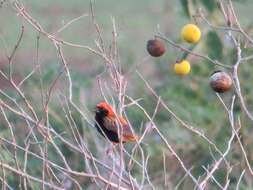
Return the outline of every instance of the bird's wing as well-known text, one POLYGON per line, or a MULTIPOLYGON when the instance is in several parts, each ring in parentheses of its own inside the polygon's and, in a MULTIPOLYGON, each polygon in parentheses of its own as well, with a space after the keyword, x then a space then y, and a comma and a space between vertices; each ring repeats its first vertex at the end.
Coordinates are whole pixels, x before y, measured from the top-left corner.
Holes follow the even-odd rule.
POLYGON ((104 119, 104 125, 103 125, 106 129, 114 132, 117 133, 117 128, 116 124, 117 126, 115 119, 114 118, 106 117, 104 119))
POLYGON ((107 130, 114 131, 112 132, 118 133, 118 129, 117 126, 122 127, 123 131, 122 133, 123 139, 121 140, 126 141, 134 141, 138 140, 138 136, 133 133, 129 125, 126 120, 122 117, 118 117, 118 119, 119 121, 117 122, 116 118, 114 118, 106 117, 104 120, 104 126, 105 126, 107 130), (122 126, 119 126, 120 125, 122 126))
POLYGON ((123 141, 136 141, 140 138, 136 135, 135 135, 127 122, 123 117, 119 117, 120 123, 122 124, 123 130, 123 141))

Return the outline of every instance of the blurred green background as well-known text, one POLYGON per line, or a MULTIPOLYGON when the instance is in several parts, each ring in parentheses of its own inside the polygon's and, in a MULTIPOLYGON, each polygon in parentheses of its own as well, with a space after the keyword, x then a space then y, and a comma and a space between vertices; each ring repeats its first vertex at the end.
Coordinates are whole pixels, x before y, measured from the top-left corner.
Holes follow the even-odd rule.
MULTIPOLYGON (((220 149, 224 151, 231 133, 228 117, 225 112, 215 93, 209 88, 209 76, 214 70, 222 69, 205 60, 188 55, 187 59, 191 62, 192 70, 190 74, 184 77, 176 76, 173 71, 173 65, 183 52, 167 44, 167 53, 160 58, 151 58, 146 51, 146 42, 157 34, 157 28, 170 39, 201 54, 206 54, 228 66, 235 63, 235 51, 224 31, 215 31, 203 22, 198 23, 203 34, 201 41, 194 47, 183 42, 180 38, 180 30, 184 24, 194 22, 192 17, 199 7, 204 11, 209 21, 216 25, 226 25, 215 1, 205 0, 155 0, 140 0, 136 1, 128 0, 98 0, 94 2, 95 17, 102 30, 102 34, 107 50, 112 40, 112 17, 115 18, 118 34, 118 45, 122 70, 123 74, 127 73, 128 84, 127 93, 135 99, 142 98, 141 103, 151 116, 156 106, 157 101, 150 93, 135 72, 136 68, 145 78, 175 113, 187 123, 205 132, 209 138, 213 140, 220 149)), ((8 72, 8 63, 5 54, 11 52, 18 38, 22 23, 25 27, 24 37, 13 62, 14 81, 19 82, 32 71, 36 64, 36 41, 38 33, 11 8, 11 4, 4 3, 0 9, 0 67, 4 72, 8 72)), ((103 99, 99 91, 99 86, 96 77, 106 69, 102 59, 84 49, 64 46, 63 51, 71 72, 73 83, 73 99, 88 116, 89 120, 93 121, 92 110, 96 104, 103 99)), ((209 145, 199 137, 186 130, 163 108, 159 108, 158 112, 154 120, 161 131, 182 158, 188 168, 193 167, 192 172, 197 177, 205 172, 202 166, 207 167, 214 162, 211 153, 218 158, 217 154, 209 145)), ((73 1, 51 0, 38 1, 32 0, 23 0, 26 9, 44 28, 49 33, 55 33, 59 28, 72 19, 84 14, 90 15, 90 6, 89 1, 77 0, 73 1)), ((150 133, 145 138, 145 151, 150 156, 148 170, 152 181, 158 189, 173 189, 184 176, 184 172, 178 163, 165 147, 159 137, 154 133, 150 133), (163 158, 165 152, 168 177, 168 185, 164 187, 163 158)), ((39 61, 42 73, 36 72, 22 85, 22 89, 34 106, 38 114, 42 116, 42 108, 40 92, 40 76, 42 76, 43 88, 45 92, 59 72, 60 68, 60 61, 54 46, 48 39, 41 35, 39 43, 39 61)), ((90 16, 84 16, 56 36, 67 41, 88 46, 95 48, 96 32, 90 16)), ((61 101, 61 94, 66 94, 68 81, 64 76, 54 92, 49 105, 50 124, 59 132, 66 132, 66 120, 61 101)), ((249 109, 253 112, 253 92, 252 88, 253 72, 252 62, 250 61, 240 66, 239 75, 242 86, 242 92, 249 109)), ((92 139, 97 137, 100 143, 104 141, 76 110, 71 107, 73 116, 78 128, 93 152, 97 151, 92 139)), ((233 1, 241 24, 248 33, 252 33, 252 16, 253 0, 233 1)), ((242 112, 236 100, 235 111, 236 117, 240 116, 243 128, 241 132, 250 162, 253 164, 252 132, 252 124, 242 112)), ((230 189, 234 189, 245 164, 239 146, 235 143, 232 151, 228 156, 234 169, 230 174, 230 189)), ((128 118, 138 133, 143 132, 142 126, 146 124, 148 120, 140 109, 135 106, 130 106, 126 111, 128 118)), ((67 156, 74 169, 82 171, 82 159, 59 142, 59 145, 67 156)), ((20 97, 15 93, 6 80, 0 77, 0 89, 21 102, 20 97)), ((252 189, 253 183, 252 177, 247 171, 239 189, 252 189)), ((39 174, 41 163, 32 158, 29 163, 32 168, 29 172, 34 175, 39 174)), ((220 183, 225 184, 226 169, 223 164, 215 176, 220 183)), ((18 141, 22 145, 24 140, 18 137, 26 136, 27 131, 20 127, 15 127, 18 141)), ((178 187, 178 189, 194 189, 193 185, 187 177, 178 187)), ((5 122, 0 123, 1 129, 0 135, 8 139, 10 134, 5 122)), ((14 161, 2 146, 1 159, 10 163, 14 161)), ((233 91, 222 95, 223 101, 229 105, 233 95, 233 91)), ((10 121, 17 126, 25 125, 9 112, 10 121)), ((251 45, 243 48, 243 56, 251 55, 253 51, 251 45)), ((8 179, 10 184, 18 188, 16 179, 9 175, 8 179)), ((91 181, 85 179, 82 183, 85 188, 90 188, 91 181)), ((209 189, 218 189, 218 187, 211 181, 209 189)), ((54 157, 54 153, 49 151, 50 159, 57 161, 54 157)), ((140 173, 136 172, 135 177, 140 179, 140 173)), ((104 75, 102 79, 107 81, 108 75, 104 75)), ((40 187, 34 185, 35 189, 40 187)), ((117 94, 112 94, 115 98, 117 94)))

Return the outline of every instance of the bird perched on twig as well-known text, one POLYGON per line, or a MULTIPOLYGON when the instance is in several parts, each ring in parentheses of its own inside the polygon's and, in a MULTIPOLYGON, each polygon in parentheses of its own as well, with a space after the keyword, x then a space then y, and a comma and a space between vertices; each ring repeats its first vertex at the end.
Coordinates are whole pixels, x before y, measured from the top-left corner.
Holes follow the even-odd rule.
POLYGON ((95 116, 96 123, 95 126, 100 134, 108 138, 111 142, 116 143, 120 143, 118 142, 122 141, 122 143, 133 141, 137 141, 139 137, 133 133, 129 125, 125 119, 121 116, 117 115, 113 109, 112 106, 105 102, 100 102, 100 103, 96 105, 95 116))

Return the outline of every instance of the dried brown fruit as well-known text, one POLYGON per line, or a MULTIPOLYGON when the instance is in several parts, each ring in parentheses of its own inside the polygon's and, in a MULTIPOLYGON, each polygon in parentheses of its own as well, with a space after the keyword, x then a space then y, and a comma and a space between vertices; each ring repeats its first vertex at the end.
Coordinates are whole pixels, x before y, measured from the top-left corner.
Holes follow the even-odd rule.
POLYGON ((230 76, 230 75, 223 71, 217 71, 213 73, 210 78, 210 85, 211 87, 215 92, 222 93, 226 92, 230 90, 232 86, 232 80, 230 76))
POLYGON ((159 57, 163 55, 165 53, 166 49, 164 44, 161 40, 155 39, 151 40, 148 40, 147 45, 147 47, 146 47, 149 54, 154 57, 159 57))

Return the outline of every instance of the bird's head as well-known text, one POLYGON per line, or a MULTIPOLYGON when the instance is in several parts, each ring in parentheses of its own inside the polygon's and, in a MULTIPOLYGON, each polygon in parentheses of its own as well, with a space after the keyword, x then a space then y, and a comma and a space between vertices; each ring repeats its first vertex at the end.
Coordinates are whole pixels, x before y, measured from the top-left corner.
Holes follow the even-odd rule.
POLYGON ((95 110, 96 114, 104 117, 107 116, 111 117, 115 117, 115 113, 112 107, 112 106, 105 102, 100 102, 100 103, 96 105, 96 109, 95 110))

